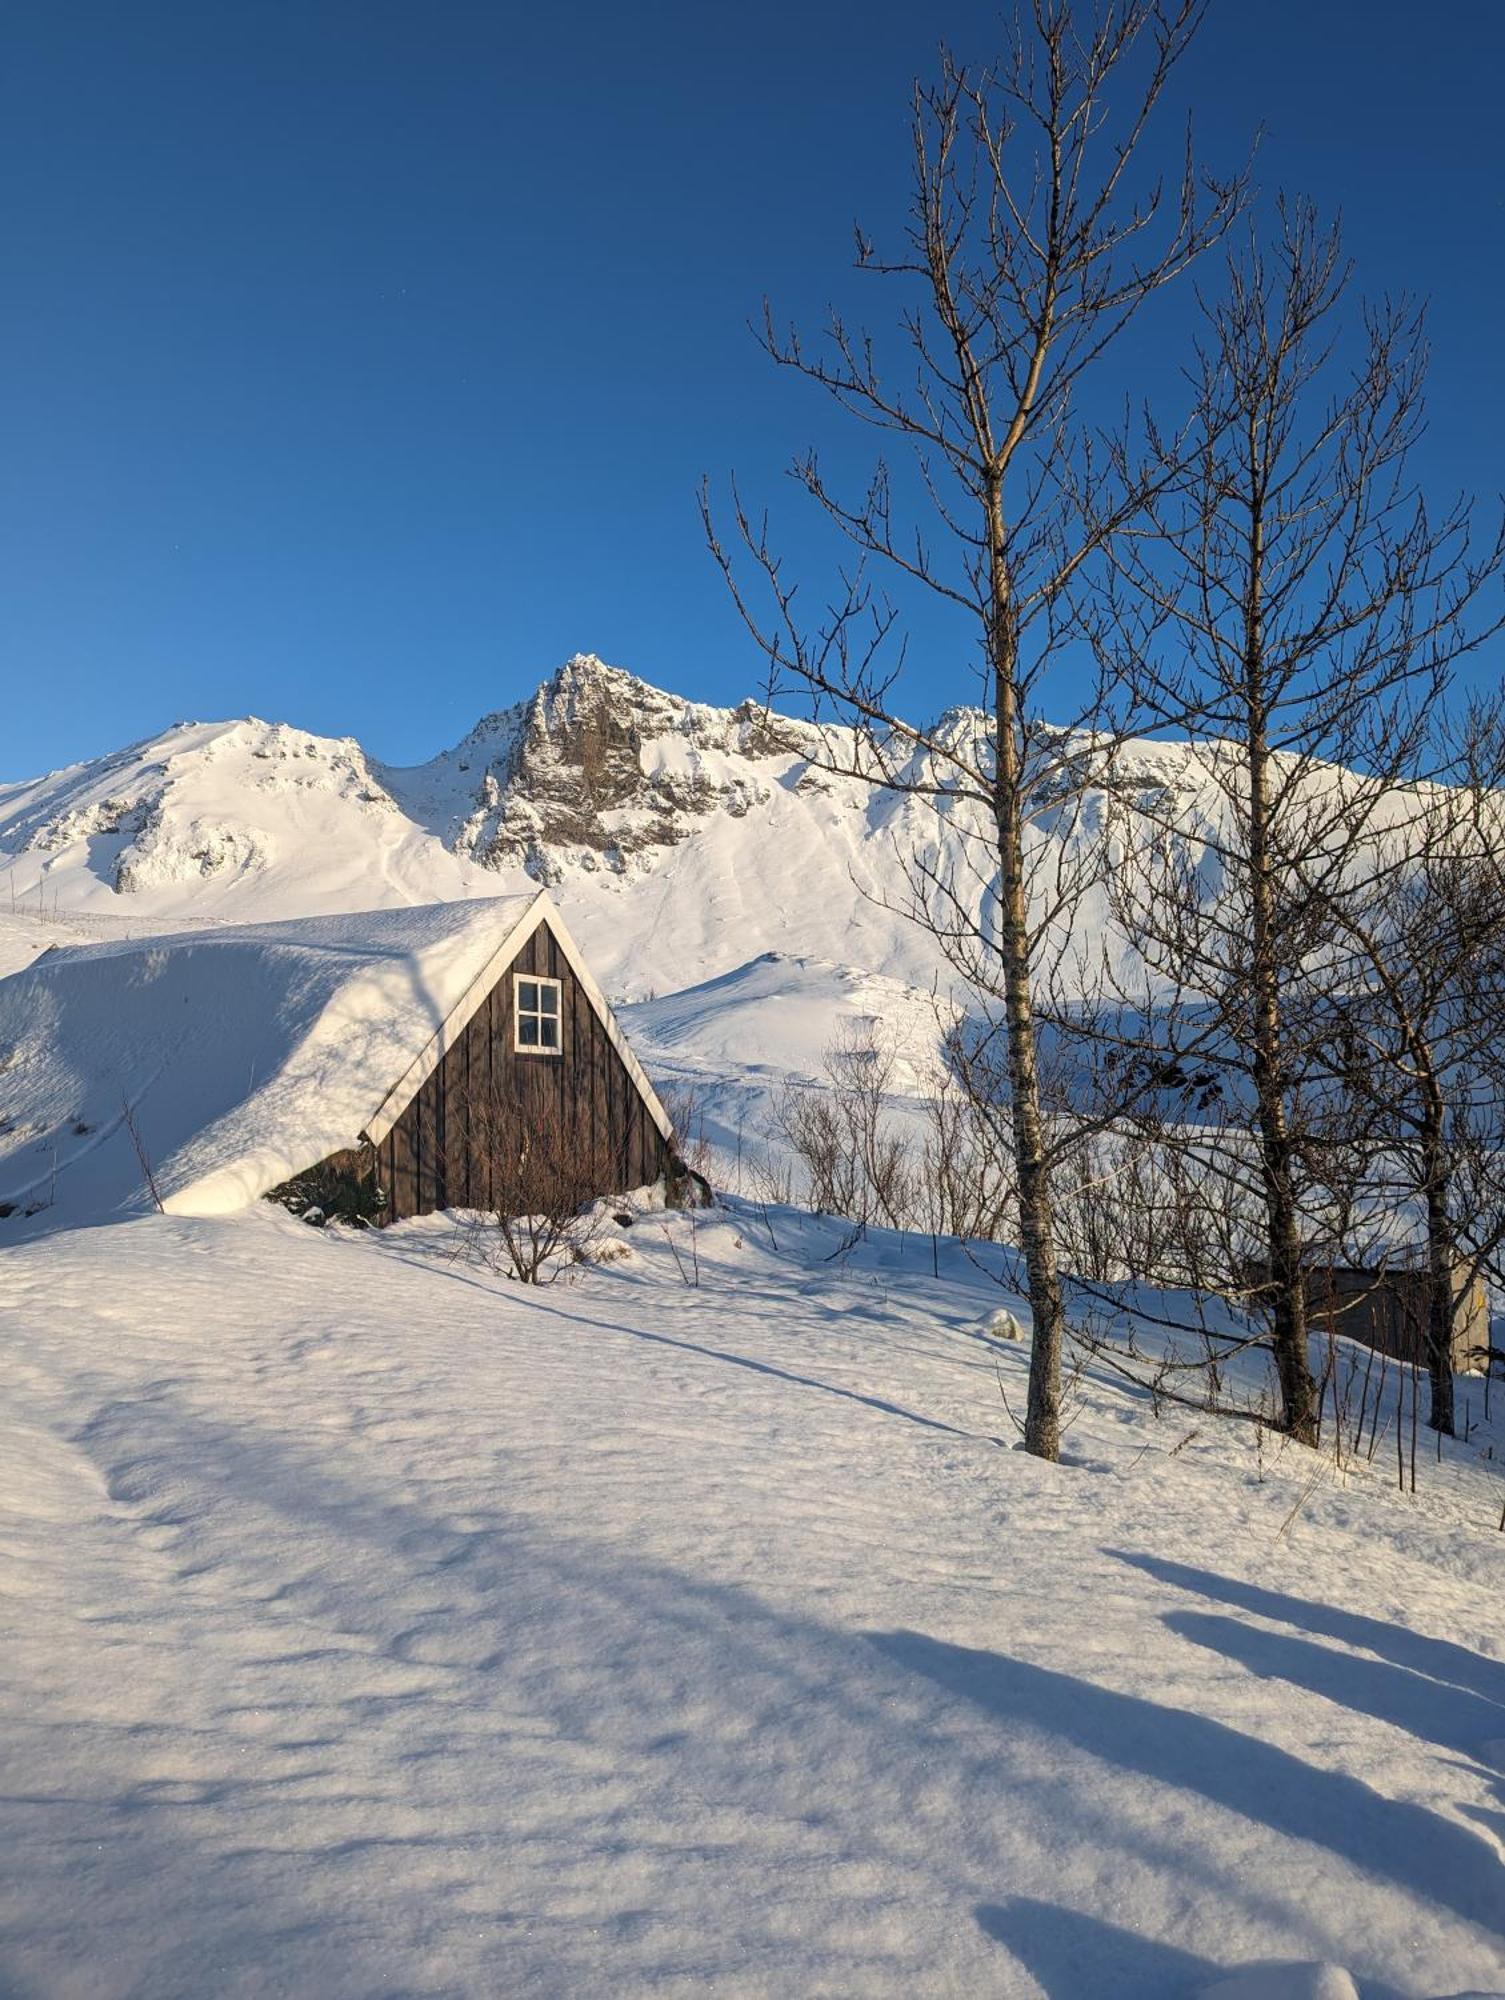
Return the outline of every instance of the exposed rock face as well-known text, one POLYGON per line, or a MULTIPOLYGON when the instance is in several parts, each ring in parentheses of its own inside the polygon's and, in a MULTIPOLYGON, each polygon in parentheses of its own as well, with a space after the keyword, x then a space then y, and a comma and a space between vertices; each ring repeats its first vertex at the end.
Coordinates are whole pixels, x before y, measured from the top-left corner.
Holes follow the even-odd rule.
POLYGON ((496 869, 521 863, 540 880, 557 881, 570 865, 625 873, 653 850, 678 844, 714 811, 740 816, 762 799, 797 752, 798 726, 781 723, 750 702, 728 712, 665 693, 591 655, 576 655, 519 708, 487 718, 448 759, 460 771, 486 760, 470 812, 456 834, 455 850, 496 869), (750 761, 770 764, 768 780, 745 768, 750 761))

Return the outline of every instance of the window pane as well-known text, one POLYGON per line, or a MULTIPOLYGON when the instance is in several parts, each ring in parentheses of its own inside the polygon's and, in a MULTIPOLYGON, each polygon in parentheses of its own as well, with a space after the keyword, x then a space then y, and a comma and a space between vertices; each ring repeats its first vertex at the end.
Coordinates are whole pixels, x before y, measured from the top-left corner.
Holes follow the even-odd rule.
POLYGON ((542 1046, 556 1050, 560 1044, 558 1019, 546 1017, 539 1020, 540 1040, 542 1046))
POLYGON ((520 1009, 525 1010, 536 1011, 538 1004, 538 986, 536 981, 528 980, 519 980, 517 991, 517 1003, 520 1009))
POLYGON ((544 984, 539 987, 539 1007, 544 1014, 558 1014, 560 997, 559 988, 553 985, 544 984))
POLYGON ((518 1024, 519 1032, 518 1038, 520 1046, 538 1046, 540 1024, 536 1016, 520 1015, 518 1024))

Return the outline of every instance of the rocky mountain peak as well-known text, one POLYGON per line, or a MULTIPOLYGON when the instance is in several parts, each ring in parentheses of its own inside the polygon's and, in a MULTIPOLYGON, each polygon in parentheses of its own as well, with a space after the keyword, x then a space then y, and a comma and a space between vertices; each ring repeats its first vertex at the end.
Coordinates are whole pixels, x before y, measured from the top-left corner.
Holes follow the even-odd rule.
POLYGON ((473 801, 455 840, 456 851, 493 868, 523 865, 540 880, 557 881, 571 866, 628 873, 656 850, 680 843, 718 809, 739 817, 767 792, 768 780, 752 766, 798 755, 794 739, 774 727, 755 702, 725 710, 668 693, 588 652, 571 657, 520 707, 488 718, 450 757, 470 777, 473 801))

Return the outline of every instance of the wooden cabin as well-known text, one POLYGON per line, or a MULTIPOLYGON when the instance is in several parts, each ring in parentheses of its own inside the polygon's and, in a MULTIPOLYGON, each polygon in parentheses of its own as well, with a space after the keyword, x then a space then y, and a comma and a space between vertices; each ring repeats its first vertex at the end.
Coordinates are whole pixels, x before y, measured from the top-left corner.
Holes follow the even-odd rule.
MULTIPOLYGON (((1410 1365, 1427 1367, 1432 1280, 1428 1270, 1409 1268, 1368 1269, 1335 1266, 1313 1269, 1307 1279, 1309 1323, 1314 1330, 1350 1339, 1410 1365)), ((1457 1273, 1452 1281, 1455 1300, 1452 1318, 1452 1369, 1463 1374, 1487 1365, 1490 1337, 1488 1305, 1484 1285, 1478 1278, 1469 1284, 1457 1273)))
MULTIPOLYGON (((1313 1265, 1304 1275, 1308 1324, 1312 1332, 1351 1340, 1408 1365, 1427 1368, 1431 1278, 1427 1269, 1403 1266, 1366 1267, 1313 1265)), ((1455 1374, 1486 1368, 1489 1359, 1490 1331, 1487 1295, 1481 1279, 1467 1282, 1461 1270, 1455 1273, 1451 1363, 1455 1374)), ((1244 1283, 1253 1294, 1268 1282, 1268 1266, 1252 1262, 1244 1267, 1244 1283)))
POLYGON ((359 1135, 358 1145, 327 1157, 305 1177, 314 1182, 352 1177, 373 1192, 367 1214, 380 1225, 449 1208, 527 1212, 531 1204, 568 1193, 582 1200, 684 1176, 670 1120, 556 908, 540 894, 391 1089, 359 1135))
POLYGON ((146 1214, 226 1215, 266 1196, 294 1208, 382 1223, 466 1205, 512 1215, 552 1213, 667 1178, 672 1199, 688 1191, 668 1117, 563 920, 544 891, 518 895, 118 939, 50 952, 0 984, 0 1050, 7 1054, 0 1105, 0 1244, 48 1230, 146 1214))

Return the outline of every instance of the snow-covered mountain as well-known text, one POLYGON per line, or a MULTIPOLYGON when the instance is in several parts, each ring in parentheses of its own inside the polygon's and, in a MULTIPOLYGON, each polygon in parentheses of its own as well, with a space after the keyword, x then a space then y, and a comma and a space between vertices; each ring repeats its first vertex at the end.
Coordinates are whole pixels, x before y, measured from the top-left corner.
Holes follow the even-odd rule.
MULTIPOLYGON (((27 782, 0 785, 0 912, 107 930, 270 919, 506 893, 538 881, 550 885, 614 996, 640 1000, 718 977, 768 951, 853 967, 927 990, 939 969, 933 948, 898 912, 902 853, 954 843, 963 806, 939 822, 928 805, 884 795, 818 768, 810 727, 748 703, 726 710, 670 695, 587 654, 570 660, 525 703, 486 717, 455 747, 412 769, 381 765, 356 743, 261 720, 181 724, 139 745, 27 782)), ((1188 824, 1197 818, 1197 784, 1185 750, 1143 745, 1133 782, 1185 788, 1188 824)), ((943 725, 963 740, 983 735, 982 715, 959 709, 943 725)), ((1044 813, 1039 838, 1064 837, 1044 813)))
MULTIPOLYGON (((914 857, 982 904, 992 871, 984 810, 969 802, 885 793, 828 769, 843 743, 749 701, 729 710, 682 699, 587 655, 575 656, 523 703, 483 718, 457 746, 414 768, 382 765, 356 743, 259 720, 183 724, 116 754, 0 790, 0 976, 26 965, 46 944, 466 900, 549 887, 657 1079, 696 1114, 723 1168, 768 1121, 784 1080, 819 1078, 826 1045, 871 1027, 895 1048, 895 1089, 922 1093, 935 1073, 955 976, 932 938, 903 913, 914 857)), ((1058 879, 1053 862, 1148 812, 1179 827, 1214 896, 1219 875, 1198 840, 1227 810, 1216 747, 1140 742, 1117 748, 1110 783, 1065 807, 1042 778, 1031 823, 1042 885, 1058 879)), ((1100 892, 1073 905, 1071 945, 1091 957, 1099 943, 1132 962, 1132 940, 1113 936, 1100 892)), ((989 724, 978 710, 954 709, 935 726, 979 770, 990 761, 989 724)), ((1335 769, 1314 782, 1343 784, 1335 769)))

